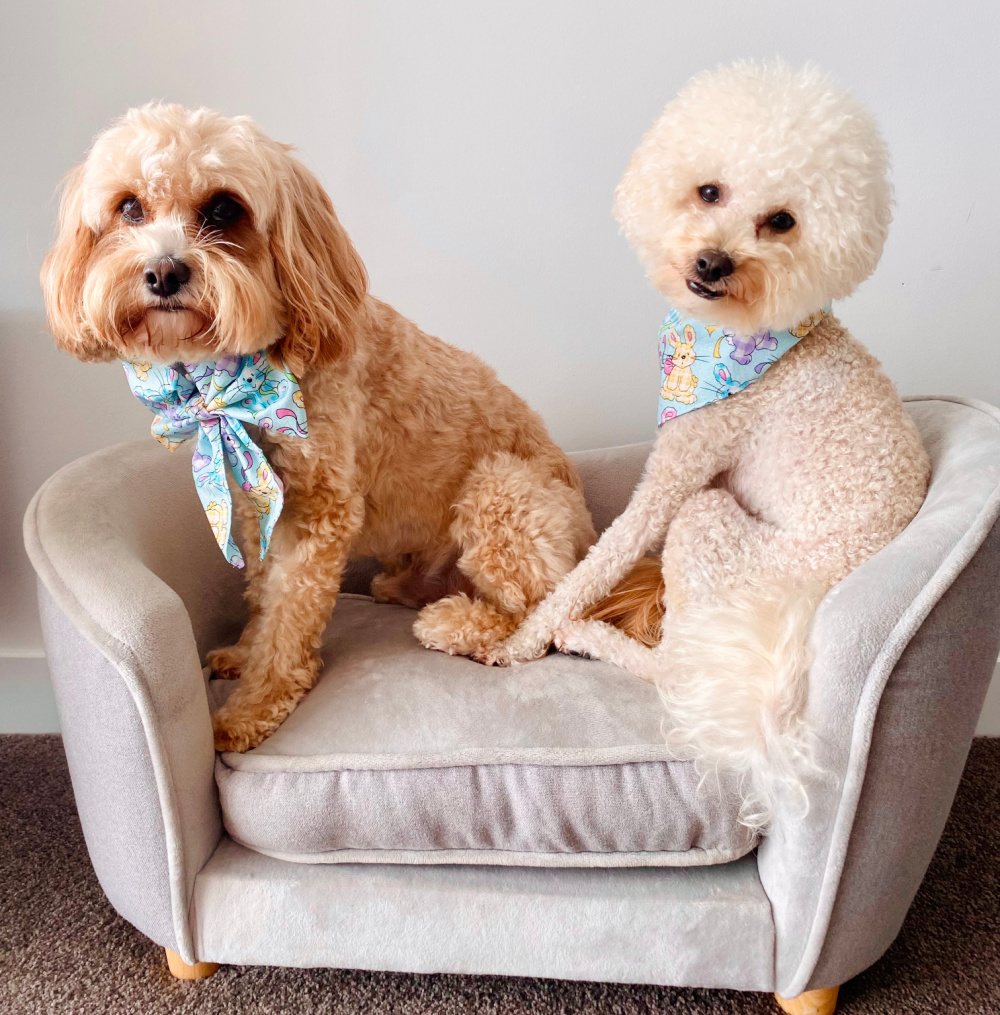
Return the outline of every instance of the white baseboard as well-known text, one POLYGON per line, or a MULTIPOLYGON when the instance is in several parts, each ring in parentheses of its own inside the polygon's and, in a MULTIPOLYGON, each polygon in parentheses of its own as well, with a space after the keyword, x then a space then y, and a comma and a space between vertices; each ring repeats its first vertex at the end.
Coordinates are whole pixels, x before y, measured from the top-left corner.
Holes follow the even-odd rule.
MULTIPOLYGON (((0 656, 0 733, 43 733, 59 731, 59 722, 45 659, 35 656, 0 656)), ((998 663, 980 717, 976 731, 977 735, 1000 736, 1000 663, 998 663)))

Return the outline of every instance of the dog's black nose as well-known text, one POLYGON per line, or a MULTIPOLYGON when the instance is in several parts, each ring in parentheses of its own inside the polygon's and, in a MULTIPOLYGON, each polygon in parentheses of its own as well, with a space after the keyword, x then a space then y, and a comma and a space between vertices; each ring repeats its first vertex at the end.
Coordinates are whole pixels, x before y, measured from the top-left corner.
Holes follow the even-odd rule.
POLYGON ((190 270, 184 262, 178 259, 170 257, 162 257, 149 260, 144 267, 144 277, 148 289, 157 296, 164 297, 172 296, 180 290, 190 277, 190 270))
POLYGON ((714 283, 732 274, 734 270, 734 265, 729 255, 722 251, 710 249, 706 249, 699 253, 695 263, 695 272, 704 283, 714 283))

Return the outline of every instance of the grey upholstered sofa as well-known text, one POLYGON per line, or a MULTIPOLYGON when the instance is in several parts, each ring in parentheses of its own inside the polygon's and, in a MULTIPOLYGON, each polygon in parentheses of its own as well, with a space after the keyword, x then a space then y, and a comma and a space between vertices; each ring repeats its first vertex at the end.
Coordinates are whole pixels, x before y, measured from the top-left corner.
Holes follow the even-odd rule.
MULTIPOLYGON (((412 613, 354 596, 341 599, 327 634, 325 675, 284 726, 254 753, 215 758, 208 705, 226 689, 205 684, 204 652, 235 637, 242 625, 241 580, 218 553, 196 497, 186 451, 172 456, 152 441, 109 448, 68 465, 41 488, 25 516, 25 542, 37 572, 46 644, 80 816, 97 876, 117 911, 172 954, 176 971, 194 977, 225 963, 505 974, 777 991, 786 998, 837 985, 877 960, 895 937, 943 829, 997 654, 1000 619, 1000 416, 989 406, 956 399, 918 398, 908 405, 934 461, 934 479, 925 506, 903 535, 829 594, 816 617, 808 709, 821 738, 822 777, 813 782, 808 816, 791 804, 757 845, 737 826, 730 787, 699 781, 688 764, 670 761, 661 747, 659 703, 650 688, 609 665, 557 656, 512 670, 490 670, 420 649, 407 633, 412 613)), ((577 455, 597 527, 606 526, 628 499, 648 449, 638 445, 577 455)), ((359 565, 348 580, 347 591, 364 593, 367 571, 359 565)))

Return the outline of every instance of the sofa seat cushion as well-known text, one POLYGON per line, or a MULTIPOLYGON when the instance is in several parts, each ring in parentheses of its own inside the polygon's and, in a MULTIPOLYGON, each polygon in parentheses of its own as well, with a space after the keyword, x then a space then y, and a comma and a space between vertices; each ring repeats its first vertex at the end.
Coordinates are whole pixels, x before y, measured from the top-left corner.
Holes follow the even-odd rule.
MULTIPOLYGON (((226 829, 238 843, 280 859, 305 862, 450 863, 561 866, 700 865, 730 861, 750 851, 755 841, 737 820, 738 802, 731 786, 700 778, 692 763, 670 760, 659 735, 662 707, 653 688, 611 664, 553 654, 533 664, 511 669, 492 668, 421 648, 411 632, 415 612, 357 596, 341 596, 325 634, 322 678, 279 729, 255 751, 219 755, 215 771, 226 829)), ((232 689, 233 682, 212 680, 209 693, 217 706, 232 689)))

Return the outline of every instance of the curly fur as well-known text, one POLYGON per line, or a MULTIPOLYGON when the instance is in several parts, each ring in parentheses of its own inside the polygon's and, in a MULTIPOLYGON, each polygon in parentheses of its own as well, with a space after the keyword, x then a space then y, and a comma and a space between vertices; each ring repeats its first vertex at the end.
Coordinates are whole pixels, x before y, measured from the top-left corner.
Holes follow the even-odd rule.
POLYGON ((814 735, 803 719, 808 687, 803 677, 812 659, 807 639, 814 613, 825 590, 818 583, 804 585, 795 580, 775 580, 730 590, 725 597, 698 610, 679 610, 671 619, 667 665, 672 667, 671 679, 656 682, 668 714, 684 720, 666 729, 666 741, 679 757, 693 759, 699 766, 724 764, 743 776, 740 818, 745 825, 758 830, 768 824, 781 791, 800 795, 806 812, 809 804, 801 782, 802 773, 819 771, 813 759, 814 735), (738 674, 739 680, 728 680, 724 688, 719 687, 719 674, 738 674))
MULTIPOLYGON (((769 823, 778 795, 802 789, 812 761, 812 737, 803 719, 808 683, 807 634, 818 598, 897 535, 916 513, 926 493, 930 464, 914 427, 880 366, 831 314, 747 390, 664 424, 630 504, 578 566, 489 658, 499 664, 536 658, 550 645, 615 662, 658 685, 669 714, 668 743, 703 766, 737 772, 744 789, 741 821, 756 829, 769 823), (647 565, 626 579, 636 562, 663 539, 660 577, 647 565), (652 633, 660 616, 663 628, 654 647, 652 633), (600 617, 640 636, 643 645, 600 617)), ((875 268, 891 217, 886 149, 873 120, 852 98, 838 92, 816 71, 740 64, 695 78, 666 109, 641 142, 617 191, 615 211, 655 285, 680 311, 744 333, 791 327, 833 299, 846 296, 875 268), (708 248, 728 253, 735 270, 715 286, 710 301, 690 288, 698 252, 708 248), (778 210, 793 215, 794 229, 778 232, 768 224, 778 210), (701 200, 698 189, 710 184, 720 188, 717 204, 701 200)))
POLYGON ((661 561, 657 558, 648 556, 641 559, 629 574, 619 582, 604 599, 583 611, 581 619, 601 621, 619 628, 631 638, 650 648, 659 644, 661 639, 665 592, 661 561))
POLYGON ((891 216, 887 149, 870 114, 850 95, 839 91, 814 67, 795 72, 783 65, 759 66, 741 62, 732 67, 695 76, 666 108, 641 141, 616 192, 615 211, 625 235, 635 247, 651 281, 678 309, 698 318, 706 314, 705 302, 684 285, 696 253, 706 248, 728 251, 738 270, 725 281, 731 296, 711 306, 712 321, 748 334, 765 325, 778 331, 792 326, 830 301, 846 297, 873 271, 881 255, 891 216), (761 229, 769 215, 791 204, 799 228, 782 237, 761 229), (698 186, 722 183, 723 193, 719 206, 706 206, 697 197, 698 186))
POLYGON ((271 140, 249 118, 155 104, 132 110, 97 138, 85 162, 66 178, 58 238, 41 269, 51 330, 62 347, 81 359, 204 360, 266 348, 299 377, 310 424, 306 441, 265 430, 256 436, 284 485, 285 503, 265 562, 257 561, 255 512, 243 495, 234 498, 242 523, 251 618, 238 644, 209 654, 215 674, 243 681, 214 719, 217 748, 241 751, 258 744, 281 723, 318 677, 318 648, 349 555, 379 557, 387 569, 374 590, 380 599, 422 608, 414 628, 426 646, 481 656, 495 646, 583 555, 595 536, 576 471, 546 434, 542 421, 477 358, 433 338, 368 293, 366 270, 320 184, 286 147, 271 140), (155 295, 144 282, 147 261, 167 257, 183 261, 191 277, 169 297, 155 295), (217 227, 207 211, 222 194, 243 209, 236 221, 217 227), (143 221, 130 223, 121 212, 127 198, 141 202, 143 221))

